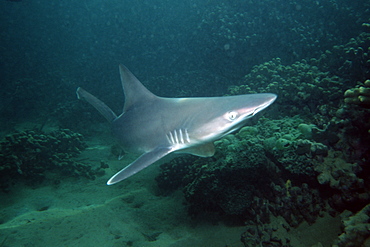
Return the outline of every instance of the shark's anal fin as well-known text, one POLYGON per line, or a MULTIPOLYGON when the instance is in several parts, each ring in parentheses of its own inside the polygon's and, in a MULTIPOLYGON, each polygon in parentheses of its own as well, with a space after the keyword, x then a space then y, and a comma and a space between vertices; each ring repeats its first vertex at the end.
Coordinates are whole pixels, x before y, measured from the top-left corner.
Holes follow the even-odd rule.
POLYGON ((172 152, 172 149, 169 147, 160 147, 155 149, 150 152, 145 153, 142 155, 132 163, 127 166, 112 177, 111 177, 107 183, 107 185, 111 185, 121 181, 133 175, 152 164, 163 157, 172 152))
POLYGON ((100 112, 109 122, 111 122, 117 118, 117 115, 105 104, 100 100, 80 87, 78 87, 76 92, 78 99, 84 99, 100 112))

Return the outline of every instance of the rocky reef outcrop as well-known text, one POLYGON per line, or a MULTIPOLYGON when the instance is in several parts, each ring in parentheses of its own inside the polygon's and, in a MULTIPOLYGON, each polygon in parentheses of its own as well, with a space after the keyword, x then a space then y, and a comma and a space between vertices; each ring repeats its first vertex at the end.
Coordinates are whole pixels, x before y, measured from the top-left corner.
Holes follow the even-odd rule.
POLYGON ((347 211, 342 214, 343 229, 343 233, 339 236, 335 246, 341 247, 356 246, 368 246, 370 243, 370 203, 363 208, 355 214, 351 213, 352 212, 347 211))

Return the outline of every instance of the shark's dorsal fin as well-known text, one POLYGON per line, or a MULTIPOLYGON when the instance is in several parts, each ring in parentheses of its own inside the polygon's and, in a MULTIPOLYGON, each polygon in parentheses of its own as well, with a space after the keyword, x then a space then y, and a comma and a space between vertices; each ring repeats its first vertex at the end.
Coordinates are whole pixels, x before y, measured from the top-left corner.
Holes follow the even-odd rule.
POLYGON ((120 75, 123 89, 124 89, 125 98, 125 102, 123 112, 125 112, 133 105, 138 104, 145 101, 156 98, 157 96, 150 92, 124 65, 119 65, 120 75))

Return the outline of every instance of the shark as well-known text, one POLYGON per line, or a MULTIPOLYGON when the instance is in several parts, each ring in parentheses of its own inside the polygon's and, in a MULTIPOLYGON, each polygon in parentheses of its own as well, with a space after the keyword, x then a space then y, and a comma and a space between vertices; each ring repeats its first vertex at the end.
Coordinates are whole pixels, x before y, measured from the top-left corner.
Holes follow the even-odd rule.
POLYGON ((80 87, 76 91, 78 99, 84 99, 100 112, 111 125, 113 135, 117 138, 118 142, 124 151, 141 154, 137 159, 115 174, 107 181, 107 185, 115 184, 130 177, 145 168, 173 152, 180 153, 186 153, 203 157, 209 157, 214 155, 215 151, 214 141, 219 139, 243 127, 249 119, 272 104, 276 100, 277 95, 270 93, 247 94, 234 96, 210 97, 168 98, 158 96, 149 91, 124 65, 119 65, 120 76, 125 98, 123 112, 118 116, 103 102, 80 87))

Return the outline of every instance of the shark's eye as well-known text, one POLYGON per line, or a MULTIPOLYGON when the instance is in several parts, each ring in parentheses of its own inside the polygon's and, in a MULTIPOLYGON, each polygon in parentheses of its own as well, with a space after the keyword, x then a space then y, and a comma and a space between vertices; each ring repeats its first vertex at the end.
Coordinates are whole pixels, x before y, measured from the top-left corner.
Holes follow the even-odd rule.
POLYGON ((231 111, 227 113, 227 116, 230 121, 232 121, 236 119, 238 115, 238 113, 234 111, 231 111))

